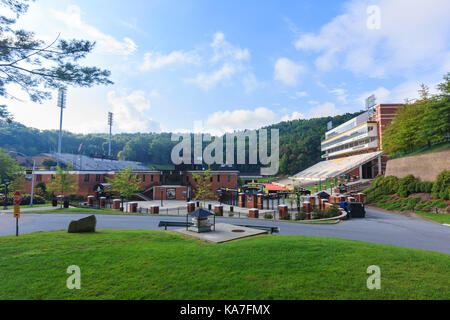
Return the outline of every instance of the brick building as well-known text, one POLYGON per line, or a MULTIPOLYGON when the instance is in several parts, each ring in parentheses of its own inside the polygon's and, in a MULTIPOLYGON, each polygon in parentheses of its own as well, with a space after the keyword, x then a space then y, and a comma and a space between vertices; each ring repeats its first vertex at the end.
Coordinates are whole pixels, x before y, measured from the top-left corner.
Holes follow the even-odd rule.
MULTIPOLYGON (((76 194, 84 196, 95 195, 95 190, 98 185, 107 185, 107 178, 111 178, 120 170, 126 167, 134 167, 133 174, 137 174, 141 181, 141 193, 139 197, 146 199, 160 200, 162 195, 163 200, 186 200, 194 195, 197 182, 192 173, 202 174, 203 170, 189 170, 184 167, 177 167, 173 170, 151 170, 138 162, 114 160, 110 159, 92 158, 85 156, 66 154, 57 155, 53 154, 45 154, 44 157, 59 160, 61 164, 70 165, 75 169, 69 173, 76 177, 77 191, 69 194, 76 194)), ((218 188, 237 188, 239 171, 233 170, 224 170, 222 171, 211 171, 211 189, 217 195, 218 188)), ((35 188, 41 184, 48 185, 55 176, 56 171, 53 167, 48 170, 35 170, 33 175, 35 188)), ((25 188, 26 192, 30 194, 32 181, 26 181, 25 188)))

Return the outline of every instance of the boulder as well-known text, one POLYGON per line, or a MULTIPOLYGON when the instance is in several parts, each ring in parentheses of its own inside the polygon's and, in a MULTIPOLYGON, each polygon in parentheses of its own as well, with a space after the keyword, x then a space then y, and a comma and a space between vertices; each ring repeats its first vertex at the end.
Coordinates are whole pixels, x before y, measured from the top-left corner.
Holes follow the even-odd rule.
POLYGON ((70 222, 68 229, 68 233, 74 233, 91 232, 95 232, 96 224, 96 219, 95 215, 92 215, 78 220, 74 220, 70 222))

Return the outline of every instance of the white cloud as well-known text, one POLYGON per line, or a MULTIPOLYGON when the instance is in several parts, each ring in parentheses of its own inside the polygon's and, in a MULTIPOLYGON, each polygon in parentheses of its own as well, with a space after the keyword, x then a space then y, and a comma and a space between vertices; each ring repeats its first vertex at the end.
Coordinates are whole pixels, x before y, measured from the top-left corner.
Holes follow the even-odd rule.
POLYGON ((225 36, 222 32, 218 32, 214 34, 212 43, 210 45, 214 51, 214 55, 212 59, 214 62, 222 60, 234 60, 238 61, 243 60, 250 60, 250 53, 248 49, 242 49, 238 47, 231 44, 225 40, 225 36))
POLYGON ((72 29, 80 30, 83 34, 83 35, 98 42, 99 48, 104 52, 122 55, 129 55, 134 53, 137 49, 137 45, 129 37, 124 37, 122 41, 120 41, 109 35, 103 33, 96 28, 82 21, 80 8, 75 5, 70 5, 65 12, 52 9, 50 11, 52 16, 56 19, 62 22, 72 29))
POLYGON ((199 132, 210 133, 216 135, 220 135, 227 132, 234 132, 235 130, 258 129, 262 127, 276 122, 279 118, 272 110, 262 107, 253 110, 245 109, 218 111, 211 114, 202 123, 196 122, 195 127, 196 131, 199 132))
POLYGON ((344 89, 331 89, 333 90, 329 90, 329 92, 337 96, 337 99, 343 103, 347 104, 347 97, 346 90, 344 89))
POLYGON ((344 113, 343 112, 343 111, 338 109, 334 104, 334 103, 329 102, 325 102, 325 103, 318 105, 317 106, 310 109, 308 118, 315 118, 333 116, 344 113))
POLYGON ((173 51, 167 55, 157 52, 149 52, 144 55, 144 61, 141 67, 142 70, 150 70, 159 69, 170 65, 177 64, 191 64, 199 62, 199 58, 197 54, 193 52, 173 51))
POLYGON ((302 113, 295 111, 291 113, 293 114, 283 116, 281 119, 281 121, 290 121, 300 119, 305 119, 305 117, 302 113))
POLYGON ((274 75, 274 79, 279 81, 289 86, 293 86, 297 85, 299 76, 306 71, 303 66, 292 61, 287 58, 280 58, 276 61, 275 66, 274 75))
POLYGON ((338 68, 346 69, 358 74, 374 77, 382 77, 402 73, 407 75, 426 70, 437 70, 448 60, 450 37, 450 2, 446 0, 434 0, 432 3, 420 0, 381 0, 377 1, 353 1, 346 3, 345 12, 324 25, 318 33, 302 34, 295 43, 297 49, 317 52, 318 56, 315 63, 319 70, 326 71, 338 68), (378 5, 381 13, 381 29, 368 29, 366 23, 369 16, 366 12, 368 5, 378 5))
MULTIPOLYGON (((214 50, 213 55, 210 61, 212 66, 214 66, 214 70, 209 72, 203 72, 198 74, 193 78, 186 79, 186 82, 198 85, 201 89, 208 90, 214 87, 223 81, 229 80, 236 74, 241 73, 247 70, 247 68, 244 63, 250 59, 250 54, 248 49, 242 49, 227 42, 223 33, 218 32, 214 34, 210 47, 214 50)), ((242 80, 246 90, 248 92, 255 88, 256 78, 250 74, 242 80)))
POLYGON ((198 74, 195 78, 187 79, 186 82, 195 84, 205 90, 208 90, 216 86, 220 82, 224 80, 229 80, 232 76, 234 74, 238 71, 237 67, 231 64, 224 64, 221 68, 213 72, 208 74, 206 73, 202 73, 198 74))
POLYGON ((109 91, 107 94, 107 101, 112 107, 112 111, 114 114, 114 122, 119 131, 134 133, 135 132, 159 132, 161 128, 159 124, 150 118, 146 118, 144 111, 148 111, 151 107, 150 100, 145 95, 143 91, 137 90, 139 91, 134 91, 128 94, 124 92, 117 93, 116 91, 109 91))

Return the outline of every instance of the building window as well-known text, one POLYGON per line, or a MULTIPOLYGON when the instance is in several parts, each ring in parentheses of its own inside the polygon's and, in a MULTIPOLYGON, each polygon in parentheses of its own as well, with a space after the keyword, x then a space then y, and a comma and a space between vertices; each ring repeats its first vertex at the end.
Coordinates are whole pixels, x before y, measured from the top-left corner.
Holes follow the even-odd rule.
POLYGON ((187 174, 186 179, 186 183, 189 183, 189 176, 187 174))
POLYGON ((155 181, 154 180, 154 176, 152 175, 149 177, 151 178, 151 182, 155 181))
POLYGON ((220 175, 217 175, 217 182, 220 182, 220 175))
POLYGON ((96 182, 99 182, 100 180, 100 176, 98 173, 96 176, 96 182))
POLYGON ((211 182, 213 182, 213 178, 211 176, 210 181, 211 182))
POLYGON ((89 182, 89 174, 85 174, 84 177, 84 182, 89 182))
POLYGON ((145 182, 145 174, 143 174, 142 177, 142 181, 145 182))
POLYGON ((42 180, 42 175, 37 175, 36 177, 36 181, 39 182, 43 181, 42 180))
POLYGON ((227 182, 230 183, 230 175, 228 175, 227 178, 227 182))

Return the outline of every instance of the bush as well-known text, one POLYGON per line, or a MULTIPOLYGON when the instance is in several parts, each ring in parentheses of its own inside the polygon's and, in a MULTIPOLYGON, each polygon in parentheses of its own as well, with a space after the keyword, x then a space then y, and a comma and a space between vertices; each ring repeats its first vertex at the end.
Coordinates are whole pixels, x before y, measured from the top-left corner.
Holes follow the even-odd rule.
POLYGON ((335 217, 341 215, 341 212, 337 206, 337 205, 333 204, 335 205, 331 205, 333 206, 329 208, 328 209, 327 213, 329 217, 335 217))
POLYGON ((233 212, 229 212, 228 215, 229 217, 233 217, 234 215, 234 213, 233 212))
POLYGON ((301 208, 299 212, 297 212, 295 216, 295 220, 305 220, 306 218, 306 212, 304 208, 301 208))
POLYGON ((419 181, 411 174, 399 179, 398 183, 398 187, 397 194, 402 197, 406 197, 410 194, 415 192, 416 187, 416 183, 419 181))
POLYGON ((432 190, 432 194, 435 199, 440 199, 449 200, 450 196, 449 192, 450 186, 450 170, 443 170, 437 177, 433 185, 432 190))
POLYGON ((269 213, 265 213, 264 215, 264 219, 273 219, 273 215, 269 213))
POLYGON ((281 220, 291 220, 291 214, 287 213, 282 217, 281 216, 281 220))
MULTIPOLYGON (((46 202, 46 200, 42 197, 38 195, 34 195, 33 200, 33 204, 45 204, 46 202)), ((25 194, 27 195, 22 195, 22 200, 20 204, 21 205, 29 205, 31 200, 31 195, 25 194)), ((13 196, 9 196, 7 199, 7 204, 8 206, 13 205, 15 205, 14 201, 13 196)), ((4 197, 1 197, 0 202, 1 205, 5 204, 4 203, 4 197)))

